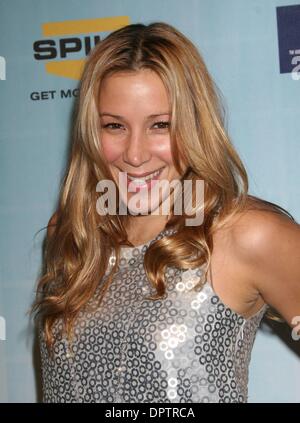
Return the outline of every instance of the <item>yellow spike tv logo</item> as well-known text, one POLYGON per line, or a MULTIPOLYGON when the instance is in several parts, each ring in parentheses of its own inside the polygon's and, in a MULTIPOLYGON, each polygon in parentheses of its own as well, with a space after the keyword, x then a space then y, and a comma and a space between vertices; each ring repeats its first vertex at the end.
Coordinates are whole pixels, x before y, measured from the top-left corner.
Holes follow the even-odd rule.
POLYGON ((46 61, 45 68, 47 73, 62 77, 79 80, 83 70, 85 58, 74 58, 74 56, 83 53, 85 57, 90 51, 101 39, 99 35, 87 35, 102 32, 114 31, 129 24, 129 16, 119 16, 117 17, 111 17, 55 22, 51 22, 42 24, 42 35, 49 38, 36 41, 33 44, 34 54, 34 58, 39 61, 46 61), (57 36, 57 40, 52 38, 57 36))

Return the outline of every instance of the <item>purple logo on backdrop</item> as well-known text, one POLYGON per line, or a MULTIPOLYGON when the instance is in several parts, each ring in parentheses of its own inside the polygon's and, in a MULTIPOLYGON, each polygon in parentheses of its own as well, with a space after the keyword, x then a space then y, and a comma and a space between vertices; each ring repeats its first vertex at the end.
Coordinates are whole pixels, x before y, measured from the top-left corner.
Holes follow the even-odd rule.
POLYGON ((292 73, 293 79, 300 79, 300 5, 284 6, 276 7, 277 13, 278 42, 279 48, 280 73, 292 73))

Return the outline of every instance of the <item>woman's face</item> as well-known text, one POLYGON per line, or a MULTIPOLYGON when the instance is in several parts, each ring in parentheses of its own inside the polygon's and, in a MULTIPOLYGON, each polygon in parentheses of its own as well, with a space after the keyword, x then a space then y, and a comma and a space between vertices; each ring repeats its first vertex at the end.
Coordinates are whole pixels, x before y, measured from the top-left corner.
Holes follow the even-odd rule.
POLYGON ((169 194, 169 183, 173 180, 179 180, 180 176, 174 166, 171 153, 171 143, 169 130, 171 113, 167 92, 159 76, 153 71, 144 69, 134 73, 120 72, 107 77, 102 81, 99 103, 99 110, 101 129, 100 138, 105 159, 118 186, 121 199, 131 211, 136 211, 137 201, 139 197, 138 209, 141 214, 148 214, 158 210, 161 203, 169 194), (157 190, 158 182, 166 179, 167 190, 157 190))

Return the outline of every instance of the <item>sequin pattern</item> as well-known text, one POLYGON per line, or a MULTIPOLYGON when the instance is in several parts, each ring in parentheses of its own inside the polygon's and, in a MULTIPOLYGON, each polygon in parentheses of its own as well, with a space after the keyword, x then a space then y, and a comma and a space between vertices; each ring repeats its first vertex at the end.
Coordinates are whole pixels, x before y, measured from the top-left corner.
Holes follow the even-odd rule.
MULTIPOLYGON (((121 258, 119 267, 101 305, 80 313, 76 322, 74 342, 69 346, 66 337, 57 337, 54 348, 54 358, 48 355, 45 344, 43 331, 39 329, 44 402, 92 402, 117 403, 156 402, 160 403, 229 402, 247 402, 248 368, 256 332, 267 306, 247 320, 224 305, 207 281, 199 292, 192 289, 202 272, 202 268, 185 270, 169 267, 165 270, 167 293, 166 298, 153 301, 144 298, 155 291, 147 279, 142 261, 149 244, 173 231, 166 228, 153 240, 141 246, 121 249, 121 258)), ((62 325, 58 320, 55 331, 62 325)), ((110 266, 115 262, 112 256, 110 266)))

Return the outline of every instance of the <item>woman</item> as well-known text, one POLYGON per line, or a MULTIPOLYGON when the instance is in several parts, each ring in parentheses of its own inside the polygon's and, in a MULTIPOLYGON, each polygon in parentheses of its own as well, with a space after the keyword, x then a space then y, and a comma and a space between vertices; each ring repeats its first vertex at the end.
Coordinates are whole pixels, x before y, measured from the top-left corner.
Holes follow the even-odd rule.
MULTIPOLYGON (((79 105, 69 164, 60 194, 58 210, 49 222, 44 274, 39 281, 37 298, 33 308, 39 316, 44 402, 246 402, 250 355, 257 328, 268 306, 273 308, 292 326, 292 318, 300 314, 300 228, 280 207, 248 195, 248 185, 246 172, 224 129, 223 116, 216 88, 197 49, 184 35, 170 25, 159 22, 146 26, 142 24, 129 25, 112 33, 97 45, 88 58, 81 81, 79 105), (178 191, 165 189, 157 191, 153 188, 164 180, 168 189, 175 180, 185 193, 184 181, 192 184, 190 200, 196 198, 196 181, 204 183, 203 202, 196 201, 193 217, 200 209, 202 221, 192 225, 187 224, 188 212, 174 213, 178 191), (104 202, 99 205, 99 181, 113 181, 117 187, 116 212, 105 212, 104 202), (162 205, 169 201, 170 207, 164 214, 162 205), (126 213, 120 211, 120 205, 125 205, 126 213), (135 200, 139 194, 139 205, 135 200)), ((111 186, 105 205, 115 196, 111 186)))

